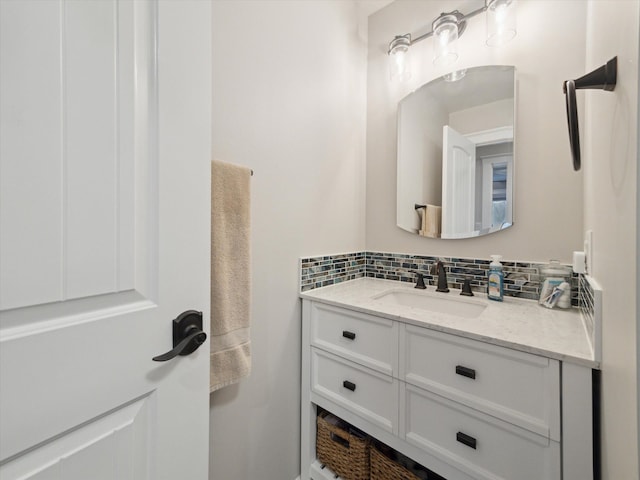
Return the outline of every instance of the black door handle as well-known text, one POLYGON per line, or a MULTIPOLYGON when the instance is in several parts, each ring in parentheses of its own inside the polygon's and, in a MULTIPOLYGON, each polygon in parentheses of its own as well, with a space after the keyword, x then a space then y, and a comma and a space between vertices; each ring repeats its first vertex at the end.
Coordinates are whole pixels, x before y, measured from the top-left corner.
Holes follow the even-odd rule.
POLYGON ((173 320, 173 349, 161 355, 155 357, 151 360, 161 362, 170 360, 179 355, 185 356, 193 352, 206 341, 207 335, 202 329, 202 312, 198 312, 193 310, 182 312, 177 318, 173 320))

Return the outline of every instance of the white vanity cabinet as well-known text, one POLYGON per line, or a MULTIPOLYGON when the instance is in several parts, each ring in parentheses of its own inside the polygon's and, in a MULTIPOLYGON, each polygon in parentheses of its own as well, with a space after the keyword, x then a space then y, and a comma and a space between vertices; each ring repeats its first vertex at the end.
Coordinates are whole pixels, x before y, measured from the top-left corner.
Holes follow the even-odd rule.
POLYGON ((449 480, 589 480, 593 478, 591 460, 591 439, 585 440, 584 435, 591 432, 590 399, 581 398, 585 388, 591 388, 590 368, 577 368, 577 377, 570 373, 575 384, 563 387, 563 363, 558 360, 499 346, 417 325, 303 298, 301 479, 334 479, 333 473, 320 467, 315 454, 315 426, 317 406, 324 408, 449 480), (563 419, 562 402, 564 394, 572 402, 580 398, 581 405, 563 419), (582 435, 588 446, 563 445, 563 427, 574 443, 582 435))
POLYGON ((560 366, 558 361, 424 328, 403 324, 401 330, 401 379, 408 383, 492 416, 554 441, 560 441, 560 366))
POLYGON ((458 468, 474 478, 527 480, 560 479, 560 367, 557 361, 415 326, 403 324, 401 328, 401 377, 404 381, 401 390, 400 439, 416 446, 458 468))

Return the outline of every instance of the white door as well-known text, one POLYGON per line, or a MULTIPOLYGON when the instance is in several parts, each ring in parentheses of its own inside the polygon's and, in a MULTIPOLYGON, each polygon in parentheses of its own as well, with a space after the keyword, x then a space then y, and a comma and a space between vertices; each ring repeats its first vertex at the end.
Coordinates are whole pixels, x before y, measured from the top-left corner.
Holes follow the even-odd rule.
POLYGON ((163 363, 151 358, 172 349, 172 320, 185 310, 201 310, 208 319, 210 147, 210 4, 202 1, 58 0, 0 0, 0 479, 75 480, 207 479, 208 452, 208 343, 192 353, 163 363))
POLYGON ((466 237, 471 232, 475 231, 475 193, 476 171, 476 155, 475 144, 458 132, 448 126, 443 127, 443 141, 442 228, 442 238, 466 237))

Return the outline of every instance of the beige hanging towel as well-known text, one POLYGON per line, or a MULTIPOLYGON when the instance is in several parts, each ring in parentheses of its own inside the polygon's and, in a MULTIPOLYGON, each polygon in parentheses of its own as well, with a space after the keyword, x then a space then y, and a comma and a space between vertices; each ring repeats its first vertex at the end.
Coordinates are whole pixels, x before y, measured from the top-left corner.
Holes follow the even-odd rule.
POLYGON ((210 392, 237 382, 242 378, 250 374, 251 366, 250 343, 250 311, 251 289, 250 254, 250 187, 251 169, 214 160, 212 164, 211 179, 212 194, 211 201, 211 301, 210 392))

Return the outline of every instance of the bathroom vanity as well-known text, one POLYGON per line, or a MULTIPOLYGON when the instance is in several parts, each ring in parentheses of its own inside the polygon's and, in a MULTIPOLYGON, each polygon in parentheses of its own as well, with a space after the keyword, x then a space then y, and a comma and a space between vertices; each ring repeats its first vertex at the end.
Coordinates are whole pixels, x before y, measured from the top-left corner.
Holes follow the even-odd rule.
POLYGON ((301 479, 334 479, 335 475, 316 460, 315 444, 317 407, 325 409, 449 480, 593 480, 593 370, 598 368, 587 331, 578 311, 549 310, 532 301, 509 298, 494 303, 483 296, 461 297, 455 289, 447 294, 415 290, 411 284, 368 278, 362 278, 302 293, 301 479))

